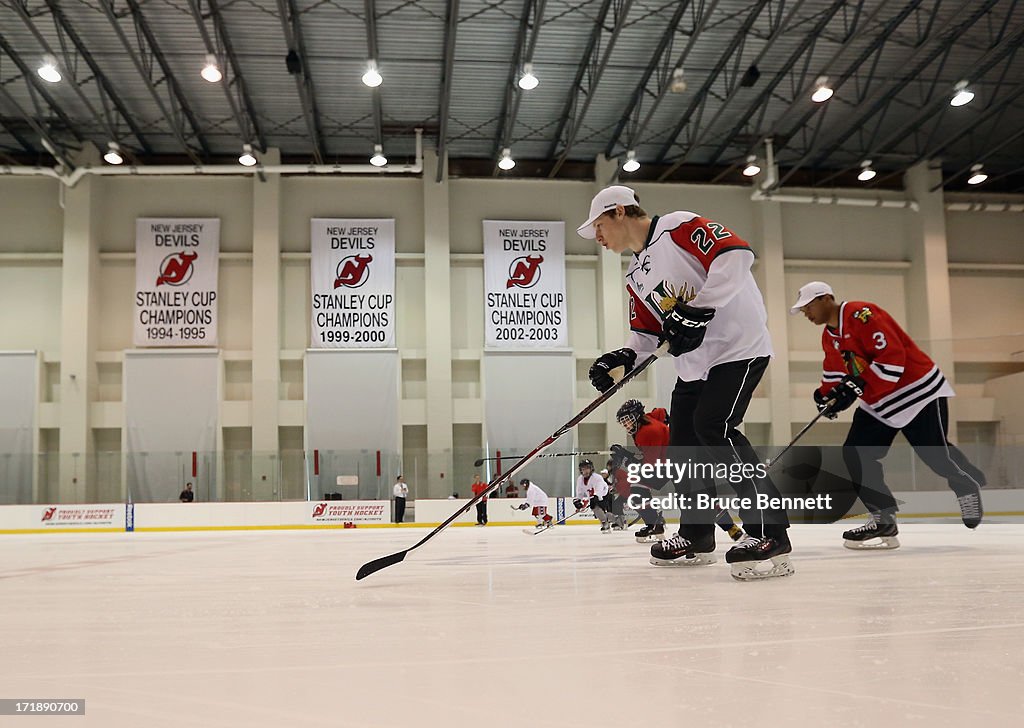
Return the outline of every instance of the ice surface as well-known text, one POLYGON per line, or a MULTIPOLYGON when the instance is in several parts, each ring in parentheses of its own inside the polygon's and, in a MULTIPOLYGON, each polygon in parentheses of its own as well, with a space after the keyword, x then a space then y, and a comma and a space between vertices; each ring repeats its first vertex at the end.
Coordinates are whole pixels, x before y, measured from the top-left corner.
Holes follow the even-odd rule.
POLYGON ((599 534, 597 526, 574 526, 530 537, 517 527, 450 528, 406 560, 357 583, 355 569, 369 559, 411 546, 426 532, 420 529, 0 536, 0 698, 86 698, 85 718, 0 718, 0 726, 280 726, 593 728, 597 726, 933 726, 1021 725, 1024 702, 1024 524, 987 524, 973 532, 955 525, 904 523, 897 551, 860 553, 841 548, 842 525, 794 527, 794 577, 752 583, 734 582, 723 559, 728 539, 719 535, 719 564, 700 569, 660 568, 647 564, 648 547, 621 533, 599 534))

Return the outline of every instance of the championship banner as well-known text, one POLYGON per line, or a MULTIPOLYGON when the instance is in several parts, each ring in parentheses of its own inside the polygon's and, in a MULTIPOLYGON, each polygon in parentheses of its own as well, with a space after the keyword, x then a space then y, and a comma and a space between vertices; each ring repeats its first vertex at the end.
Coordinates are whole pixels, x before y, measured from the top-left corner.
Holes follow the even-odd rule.
POLYGON ((395 298, 395 228, 393 219, 315 219, 311 219, 311 348, 391 348, 395 346, 394 304, 395 298))
POLYGON ((219 219, 140 219, 136 223, 136 276, 134 340, 135 346, 217 346, 217 297, 219 254, 219 219))
POLYGON ((568 347, 565 287, 564 222, 499 221, 483 220, 486 330, 485 347, 492 350, 516 350, 561 349, 568 347))

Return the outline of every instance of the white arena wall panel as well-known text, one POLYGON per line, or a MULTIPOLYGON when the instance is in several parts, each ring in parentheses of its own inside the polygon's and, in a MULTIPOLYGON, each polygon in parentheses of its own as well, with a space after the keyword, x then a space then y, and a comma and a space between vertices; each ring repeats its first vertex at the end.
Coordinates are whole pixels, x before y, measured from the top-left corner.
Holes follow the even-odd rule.
POLYGON ((345 177, 320 176, 312 177, 284 177, 281 183, 281 249, 285 252, 310 252, 310 218, 391 218, 395 219, 396 253, 423 253, 423 200, 422 183, 420 179, 379 178, 364 175, 345 177))
POLYGON ((0 263, 0 350, 35 350, 43 352, 47 360, 59 360, 61 348, 61 320, 62 272, 60 263, 54 260, 40 263, 24 262, 0 263))
POLYGON ((96 218, 97 234, 101 252, 136 252, 136 218, 171 217, 220 218, 220 252, 252 252, 252 176, 221 176, 212 177, 146 177, 139 179, 127 176, 93 178, 99 213, 96 218))
POLYGON ((905 226, 919 214, 908 209, 900 209, 792 203, 783 203, 782 208, 783 253, 787 258, 812 259, 901 261, 910 259, 910 242, 905 226))
POLYGON ((0 176, 0 252, 42 253, 46 252, 55 253, 60 252, 62 248, 64 214, 60 204, 61 183, 51 178, 39 177, 33 178, 0 176))

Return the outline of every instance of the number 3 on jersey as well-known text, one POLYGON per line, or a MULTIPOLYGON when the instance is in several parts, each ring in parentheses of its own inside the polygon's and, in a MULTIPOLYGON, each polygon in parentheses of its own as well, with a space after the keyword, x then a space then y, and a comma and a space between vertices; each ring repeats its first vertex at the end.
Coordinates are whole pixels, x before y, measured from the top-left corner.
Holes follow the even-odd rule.
POLYGON ((721 224, 709 221, 705 227, 699 226, 694 229, 691 235, 691 241, 698 249, 701 253, 706 255, 710 250, 715 242, 731 237, 731 233, 724 228, 721 224))
POLYGON ((887 347, 887 343, 884 333, 880 331, 875 331, 872 335, 875 341, 875 350, 881 350, 887 347))

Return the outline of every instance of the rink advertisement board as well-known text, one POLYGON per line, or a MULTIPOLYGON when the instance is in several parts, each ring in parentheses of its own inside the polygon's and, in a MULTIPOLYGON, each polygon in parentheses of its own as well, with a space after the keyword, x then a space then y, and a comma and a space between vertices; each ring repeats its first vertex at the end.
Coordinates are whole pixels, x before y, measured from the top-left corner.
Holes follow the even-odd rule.
POLYGON ((217 303, 220 220, 213 218, 138 218, 136 222, 136 280, 133 342, 135 346, 217 346, 218 307, 217 303))
POLYGON ((348 523, 387 523, 391 521, 391 501, 315 501, 307 504, 309 522, 313 524, 321 524, 342 525, 348 523))
POLYGON ((395 225, 393 219, 331 219, 313 218, 311 222, 311 348, 391 348, 395 346, 395 225))
POLYGON ((103 528, 120 530, 125 524, 125 508, 123 504, 97 504, 95 505, 52 505, 37 507, 38 517, 37 528, 48 530, 56 530, 84 528, 103 528))
POLYGON ((484 220, 485 348, 492 350, 518 350, 563 349, 568 347, 565 283, 564 222, 484 220))

